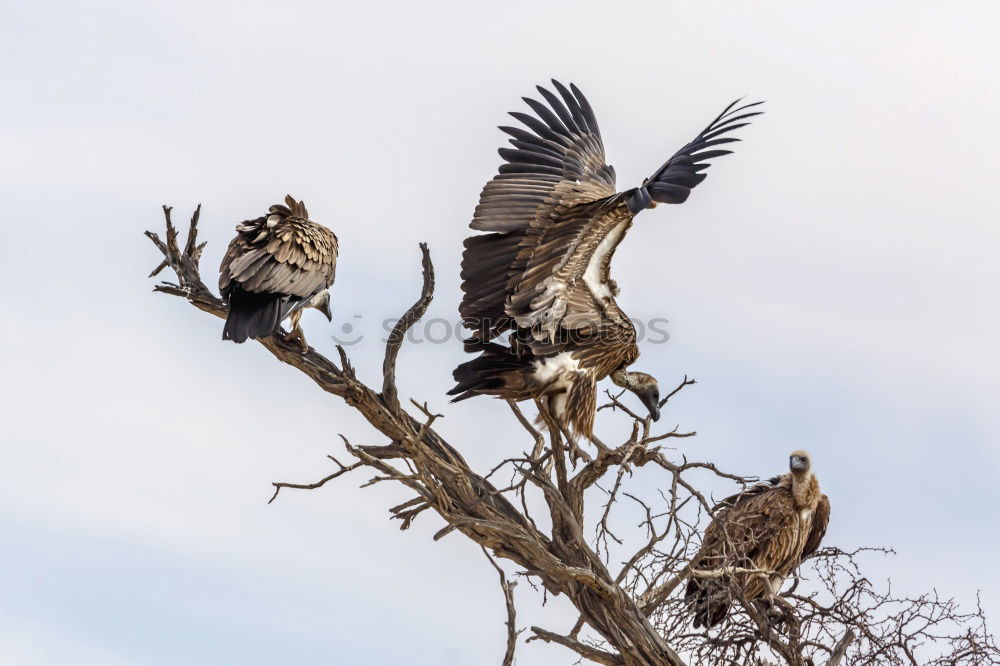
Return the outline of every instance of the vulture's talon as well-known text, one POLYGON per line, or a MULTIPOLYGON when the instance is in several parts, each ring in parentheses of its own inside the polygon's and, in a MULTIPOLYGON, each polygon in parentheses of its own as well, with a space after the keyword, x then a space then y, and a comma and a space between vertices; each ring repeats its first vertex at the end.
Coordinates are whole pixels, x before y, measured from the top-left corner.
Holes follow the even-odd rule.
POLYGON ((301 328, 296 327, 290 332, 279 337, 285 343, 290 345, 294 343, 298 345, 302 354, 308 353, 309 347, 301 328))

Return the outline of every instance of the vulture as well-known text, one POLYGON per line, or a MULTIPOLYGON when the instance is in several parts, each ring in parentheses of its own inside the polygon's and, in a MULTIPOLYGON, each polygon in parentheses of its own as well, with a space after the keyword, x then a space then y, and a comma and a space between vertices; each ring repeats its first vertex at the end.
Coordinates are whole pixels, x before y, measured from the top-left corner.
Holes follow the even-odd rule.
POLYGON ((473 330, 465 350, 479 355, 454 370, 455 387, 448 393, 457 401, 478 395, 490 395, 516 401, 535 398, 561 428, 574 435, 591 436, 596 406, 596 382, 606 378, 637 395, 655 421, 659 415, 659 387, 652 375, 627 370, 639 355, 635 329, 615 301, 619 289, 609 273, 613 253, 630 228, 635 214, 658 203, 682 203, 705 177, 710 160, 732 152, 719 147, 738 140, 727 134, 747 124, 757 104, 730 103, 707 127, 637 187, 616 193, 614 168, 607 166, 600 132, 592 107, 577 87, 552 80, 555 93, 538 85, 537 90, 546 103, 523 97, 534 114, 510 112, 524 127, 500 127, 513 147, 498 150, 505 163, 483 189, 470 228, 482 232, 465 240, 461 274, 463 297, 459 310, 465 327, 473 330), (508 332, 508 345, 493 341, 508 332))
POLYGON ((705 532, 702 545, 692 562, 692 574, 687 584, 685 600, 694 613, 694 627, 713 627, 724 619, 733 600, 741 598, 747 601, 767 598, 778 593, 786 577, 818 548, 826 532, 830 513, 829 499, 821 491, 808 452, 796 451, 789 456, 790 472, 751 487, 722 501, 713 511, 714 519, 705 532), (697 573, 730 568, 761 570, 762 574, 738 573, 699 577, 697 573))
POLYGON ((223 339, 241 343, 248 339, 259 339, 279 333, 282 321, 289 317, 292 330, 284 339, 298 341, 305 352, 308 348, 299 323, 304 308, 316 308, 331 320, 329 288, 334 280, 338 249, 338 238, 328 228, 310 220, 305 204, 288 195, 284 203, 271 206, 267 215, 236 225, 237 236, 230 243, 221 264, 219 287, 229 311, 223 332, 223 339))

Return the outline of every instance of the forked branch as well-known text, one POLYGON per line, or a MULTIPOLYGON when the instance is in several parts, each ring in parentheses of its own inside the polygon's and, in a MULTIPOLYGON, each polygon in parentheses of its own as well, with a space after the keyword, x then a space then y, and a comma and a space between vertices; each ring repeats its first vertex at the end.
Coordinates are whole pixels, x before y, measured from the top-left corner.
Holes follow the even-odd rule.
MULTIPOLYGON (((651 421, 634 413, 613 394, 603 407, 626 417, 629 433, 618 446, 606 446, 595 439, 593 456, 555 428, 540 430, 511 402, 511 411, 530 439, 524 455, 504 459, 484 477, 473 471, 460 453, 433 428, 440 416, 426 403, 400 404, 395 366, 408 330, 424 315, 433 297, 435 280, 429 249, 421 243, 422 286, 418 299, 398 320, 386 343, 381 388, 376 391, 358 379, 346 350, 338 346, 338 362, 277 336, 258 341, 276 359, 299 370, 324 390, 360 413, 384 441, 359 447, 342 438, 352 461, 344 464, 331 456, 338 469, 311 483, 274 482, 273 502, 282 489, 313 490, 361 468, 373 473, 364 486, 387 482, 408 488, 410 498, 388 510, 405 530, 420 516, 435 514, 443 524, 434 535, 435 540, 457 532, 479 545, 499 575, 507 614, 504 666, 513 664, 517 637, 514 585, 493 557, 509 560, 532 587, 569 598, 580 615, 574 627, 565 635, 533 626, 531 639, 560 644, 589 662, 613 666, 725 666, 779 662, 794 666, 910 666, 933 645, 941 655, 925 662, 934 666, 998 666, 1000 654, 981 610, 961 611, 953 601, 930 594, 904 599, 876 590, 858 569, 854 553, 825 548, 812 557, 813 577, 797 578, 766 607, 738 601, 728 620, 717 631, 692 631, 681 585, 691 575, 725 578, 755 570, 739 567, 694 573, 689 565, 714 502, 699 488, 698 475, 743 487, 756 479, 723 472, 714 463, 691 461, 662 447, 667 441, 694 436, 694 432, 653 433, 651 421), (656 472, 658 496, 650 501, 625 486, 636 469, 656 472), (639 527, 612 528, 613 521, 638 507, 639 527), (597 518, 588 518, 587 503, 602 497, 597 518), (545 506, 549 514, 536 522, 528 506, 545 506), (585 461, 579 472, 571 473, 570 457, 585 461), (510 481, 499 487, 492 480, 507 475, 510 481)), ((200 205, 189 222, 187 240, 181 248, 169 207, 164 206, 166 238, 146 232, 163 257, 151 276, 172 268, 177 281, 156 284, 155 291, 182 297, 201 310, 225 319, 228 308, 202 281, 199 263, 205 244, 197 242, 200 205)), ((695 381, 686 378, 661 401, 661 406, 695 381)))

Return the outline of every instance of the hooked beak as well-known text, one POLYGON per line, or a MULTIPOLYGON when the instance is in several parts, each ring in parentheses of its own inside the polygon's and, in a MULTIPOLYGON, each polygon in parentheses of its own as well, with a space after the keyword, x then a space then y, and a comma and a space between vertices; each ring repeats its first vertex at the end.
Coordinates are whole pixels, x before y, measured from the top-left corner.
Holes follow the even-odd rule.
POLYGON ((332 314, 329 299, 320 306, 315 309, 317 309, 324 314, 327 319, 332 322, 332 314))
POLYGON ((639 395, 640 399, 649 412, 650 416, 655 423, 660 417, 660 408, 655 395, 651 392, 647 392, 639 395))

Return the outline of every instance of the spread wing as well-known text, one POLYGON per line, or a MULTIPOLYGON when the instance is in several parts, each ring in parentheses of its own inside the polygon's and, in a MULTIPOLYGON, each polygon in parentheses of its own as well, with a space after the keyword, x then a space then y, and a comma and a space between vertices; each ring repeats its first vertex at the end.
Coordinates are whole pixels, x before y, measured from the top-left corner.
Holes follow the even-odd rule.
POLYGON ((799 561, 803 561, 817 551, 827 530, 830 514, 830 503, 828 497, 824 494, 820 498, 812 517, 811 528, 799 561))
POLYGON ((525 125, 527 129, 505 126, 499 128, 512 137, 509 141, 514 148, 500 148, 499 153, 506 162, 483 190, 471 225, 473 229, 497 232, 523 231, 535 221, 547 217, 554 209, 597 200, 615 194, 615 173, 605 162, 604 148, 597 122, 589 103, 573 83, 568 91, 560 82, 552 81, 559 97, 541 86, 536 88, 550 106, 529 98, 522 98, 538 117, 516 111, 509 114, 525 125))
POLYGON ((511 294, 506 310, 521 328, 529 329, 537 339, 551 338, 559 327, 574 329, 583 328, 602 316, 613 300, 614 290, 608 273, 612 254, 630 226, 632 215, 619 196, 556 211, 548 220, 535 226, 532 234, 521 243, 521 250, 508 282, 507 291, 511 294))
POLYGON ((338 238, 328 229, 295 214, 285 206, 273 206, 269 216, 242 223, 237 228, 238 234, 229 245, 220 268, 220 289, 225 296, 237 283, 245 292, 283 295, 304 302, 333 283, 338 250, 338 238))
POLYGON ((708 176, 704 171, 710 166, 710 160, 730 154, 732 150, 711 148, 740 141, 740 139, 725 135, 749 124, 749 119, 764 113, 753 109, 764 102, 758 102, 737 106, 739 99, 728 106, 696 137, 678 151, 643 183, 642 187, 630 192, 629 205, 636 212, 649 205, 650 200, 663 203, 677 204, 686 201, 692 190, 708 176))
POLYGON ((554 208, 547 217, 533 222, 532 231, 521 243, 518 259, 508 277, 507 292, 512 295, 507 310, 520 327, 531 329, 537 337, 552 336, 557 326, 573 326, 565 322, 573 316, 589 314, 602 307, 613 296, 614 288, 609 273, 610 260, 618 244, 631 225, 632 216, 655 201, 681 204, 686 199, 691 190, 707 176, 702 172, 709 167, 709 161, 732 152, 715 147, 739 140, 727 134, 748 124, 748 120, 761 112, 751 110, 760 103, 738 106, 734 101, 692 141, 679 150, 640 187, 618 195, 608 194, 599 200, 554 208))
POLYGON ((490 339, 511 327, 511 317, 506 307, 508 298, 517 289, 526 270, 538 276, 549 266, 547 261, 531 261, 535 247, 542 241, 547 243, 558 237, 561 243, 580 234, 588 220, 579 207, 615 195, 615 177, 613 169, 607 165, 599 129, 590 104, 574 84, 568 89, 559 82, 552 81, 559 96, 542 87, 537 88, 548 105, 525 97, 526 102, 538 117, 516 111, 510 114, 527 128, 501 127, 510 137, 511 148, 501 148, 499 152, 505 161, 498 174, 484 187, 470 227, 494 233, 467 238, 462 262, 463 298, 460 309, 465 325, 484 339, 490 339), (550 227, 568 221, 554 235, 550 233, 550 227))

